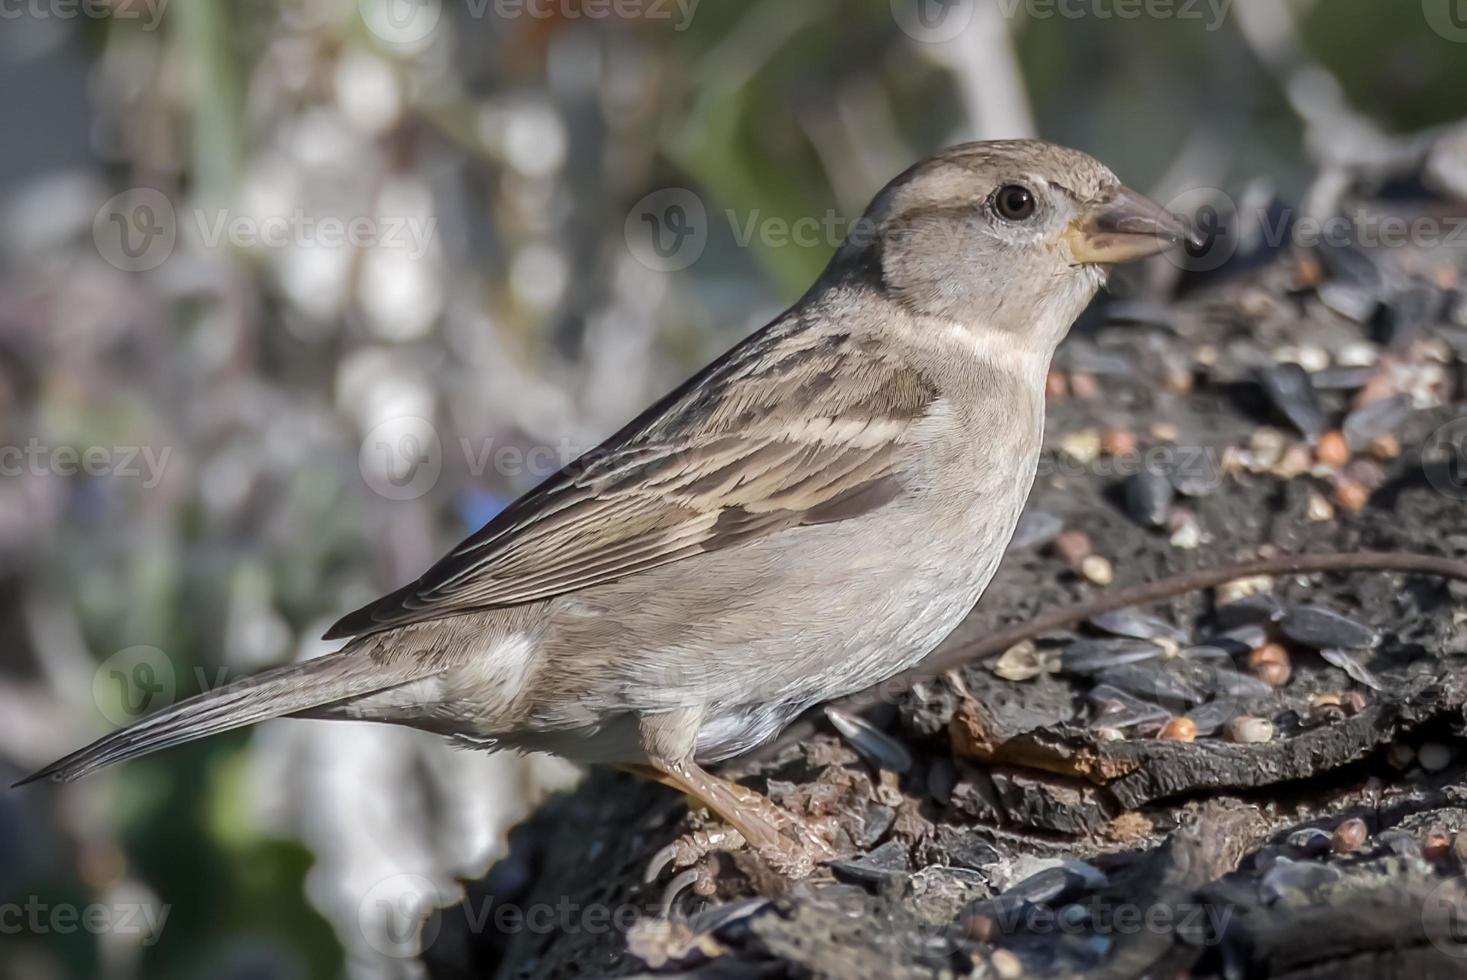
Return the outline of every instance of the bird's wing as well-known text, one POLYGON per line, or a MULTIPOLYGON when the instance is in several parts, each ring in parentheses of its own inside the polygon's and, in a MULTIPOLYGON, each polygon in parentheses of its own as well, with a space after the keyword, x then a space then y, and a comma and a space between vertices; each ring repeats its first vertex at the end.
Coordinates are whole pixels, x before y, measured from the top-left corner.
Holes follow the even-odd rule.
POLYGON ((725 355, 616 435, 508 507, 412 583, 343 618, 325 635, 333 639, 471 611, 529 603, 609 582, 702 553, 729 547, 788 528, 848 519, 888 503, 902 493, 894 456, 913 424, 928 414, 937 395, 919 374, 851 336, 778 321, 725 355))

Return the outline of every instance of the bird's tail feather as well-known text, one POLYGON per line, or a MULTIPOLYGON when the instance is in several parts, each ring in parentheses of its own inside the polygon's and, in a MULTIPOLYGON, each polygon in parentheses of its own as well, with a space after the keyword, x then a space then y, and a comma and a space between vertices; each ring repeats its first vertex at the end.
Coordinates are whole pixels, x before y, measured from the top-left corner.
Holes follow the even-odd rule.
POLYGON ((393 687, 415 678, 395 674, 371 657, 350 649, 300 663, 277 668, 187 699, 102 738, 17 782, 15 787, 44 779, 68 783, 103 767, 172 746, 270 719, 305 711, 393 687))

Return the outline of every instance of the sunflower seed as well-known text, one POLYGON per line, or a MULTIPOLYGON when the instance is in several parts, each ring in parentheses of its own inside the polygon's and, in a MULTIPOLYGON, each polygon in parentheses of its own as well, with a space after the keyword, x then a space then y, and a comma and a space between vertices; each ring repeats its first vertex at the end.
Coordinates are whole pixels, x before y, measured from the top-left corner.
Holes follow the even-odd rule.
POLYGON ((1238 714, 1239 709, 1236 703, 1229 700, 1214 700, 1198 706, 1184 716, 1192 722, 1199 736, 1211 736, 1221 729, 1238 714))
POLYGON ((1351 449, 1359 452, 1369 447, 1372 441, 1378 437, 1395 433, 1412 411, 1411 396, 1399 394, 1372 402, 1349 414, 1344 421, 1342 430, 1351 449))
POLYGON ((1216 617, 1219 627, 1227 631, 1235 627, 1276 621, 1282 618, 1284 611, 1281 603, 1272 593, 1258 592, 1218 606, 1216 610, 1216 617))
POLYGON ((1171 481, 1164 475, 1149 469, 1143 469, 1128 478, 1124 484, 1124 497, 1128 514, 1144 527, 1155 529, 1164 527, 1167 523, 1176 491, 1171 481))
POLYGON ((1089 727, 1098 728, 1123 729, 1166 720, 1170 715, 1164 708, 1144 701, 1116 688, 1105 685, 1094 687, 1086 696, 1098 713, 1089 727))
POLYGON ((1350 678, 1363 685, 1377 691, 1382 690, 1383 686, 1377 677, 1346 650, 1334 648, 1328 648, 1320 650, 1321 657, 1333 665, 1343 670, 1350 678))
POLYGON ((1165 652, 1161 646, 1147 641, 1131 639, 1082 639, 1072 643, 1063 650, 1060 659, 1060 671, 1073 675, 1088 676, 1105 669, 1125 664, 1142 662, 1161 657, 1165 652))
POLYGON ((1187 635, 1183 630, 1157 617, 1151 616, 1128 609, 1100 614, 1089 621, 1092 626, 1117 636, 1145 640, 1165 639, 1178 643, 1186 642, 1187 635))
POLYGON ((1250 699, 1267 696, 1273 693, 1273 688, 1265 682, 1251 675, 1228 669, 1213 671, 1208 693, 1218 697, 1224 697, 1250 699))
POLYGON ((1223 645, 1209 643, 1191 646, 1181 650, 1178 655, 1178 659, 1195 661, 1226 660, 1239 653, 1244 652, 1248 649, 1240 644, 1236 644, 1231 649, 1223 645))
POLYGON ((823 711, 832 725, 852 746, 860 754, 879 768, 902 774, 910 770, 913 762, 910 752, 891 736, 881 731, 863 718, 831 706, 826 706, 823 711))
POLYGON ((1281 364, 1264 369, 1261 373, 1261 382, 1265 392, 1275 407, 1312 443, 1328 429, 1328 422, 1319 404, 1308 374, 1298 364, 1281 364))
POLYGON ((1020 518, 1007 550, 1013 552, 1046 544, 1058 536, 1063 529, 1064 523, 1060 517, 1043 511, 1025 511, 1020 518))
POLYGON ((889 841, 867 854, 852 859, 832 861, 830 867, 837 877, 855 884, 879 886, 895 878, 904 876, 910 869, 910 856, 908 846, 896 839, 889 841))
POLYGON ((1321 285, 1318 291, 1319 300, 1332 311, 1349 320, 1359 323, 1365 323, 1371 319, 1380 305, 1379 299, 1367 290, 1351 284, 1339 281, 1331 281, 1321 285))
POLYGON ((1297 643, 1317 649, 1342 647, 1351 649, 1372 648, 1379 642, 1379 635, 1368 626, 1327 608, 1303 605, 1290 608, 1281 620, 1280 627, 1285 636, 1297 643))
POLYGON ((1159 663, 1140 663, 1113 667, 1099 673, 1096 678, 1101 683, 1144 698, 1175 701, 1191 705, 1200 704, 1206 696, 1198 689, 1167 669, 1167 665, 1159 663))
POLYGON ((1376 367, 1367 365, 1357 366, 1334 366, 1311 374, 1310 378, 1312 387, 1317 391, 1353 391, 1364 387, 1376 373, 1376 367))

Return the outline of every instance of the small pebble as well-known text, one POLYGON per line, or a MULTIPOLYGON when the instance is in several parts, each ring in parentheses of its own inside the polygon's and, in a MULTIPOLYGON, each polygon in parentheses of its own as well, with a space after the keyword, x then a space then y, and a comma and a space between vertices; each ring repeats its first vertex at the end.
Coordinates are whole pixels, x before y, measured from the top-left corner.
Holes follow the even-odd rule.
POLYGON ((1454 753, 1450 747, 1436 742, 1425 742, 1418 748, 1416 756, 1420 766, 1428 772, 1439 772, 1447 768, 1452 762, 1454 753))
POLYGON ((1338 431, 1330 431, 1325 433, 1320 437, 1315 449, 1315 457, 1321 464, 1331 467, 1342 467, 1350 461, 1350 447, 1344 435, 1338 431))
POLYGON ((1368 831, 1364 821, 1359 818, 1350 818, 1341 823, 1333 832, 1331 838, 1331 848, 1335 853, 1344 854, 1353 853, 1362 847, 1368 837, 1368 831))
POLYGON ((1065 399, 1069 393, 1069 386, 1064 373, 1058 370, 1050 369, 1046 379, 1046 395, 1048 399, 1057 401, 1065 399))
POLYGON ((1114 570, 1110 560, 1098 555, 1091 555, 1082 560, 1080 567, 1080 572, 1083 577, 1092 583, 1099 586, 1108 586, 1114 581, 1114 570))
POLYGON ((1410 746, 1400 742, 1391 744, 1387 754, 1387 761, 1393 768, 1402 771, 1408 768, 1416 761, 1416 751, 1410 746))
POLYGON ((1248 658, 1248 666, 1253 675, 1273 687, 1281 687, 1287 684, 1292 674, 1292 666, 1289 654, 1281 645, 1274 643, 1267 643, 1251 651, 1248 658))
POLYGON ((1180 437, 1180 429, 1175 423, 1159 421, 1152 424, 1150 430, 1152 437, 1160 442, 1175 443, 1180 437))
POLYGON ((1224 734, 1228 741, 1241 744, 1265 743, 1271 740, 1274 734, 1274 725, 1268 719, 1244 715, 1233 719, 1224 726, 1224 734))
POLYGON ((1364 712, 1369 705, 1369 701, 1365 694, 1356 690, 1352 690, 1345 693, 1342 697, 1342 704, 1347 715, 1354 716, 1364 712))
POLYGON ((1194 742, 1197 732, 1195 723, 1186 718, 1173 718, 1161 727, 1158 737, 1162 739, 1189 742, 1194 742))

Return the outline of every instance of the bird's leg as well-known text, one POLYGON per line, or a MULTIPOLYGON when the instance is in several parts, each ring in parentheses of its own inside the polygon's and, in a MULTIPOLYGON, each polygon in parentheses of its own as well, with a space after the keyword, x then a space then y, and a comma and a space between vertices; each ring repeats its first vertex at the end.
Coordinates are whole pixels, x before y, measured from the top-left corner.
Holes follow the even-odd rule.
POLYGON ((672 763, 652 764, 657 780, 699 800, 728 824, 735 833, 699 832, 681 838, 653 860, 653 867, 660 871, 660 865, 688 866, 714 850, 736 849, 743 843, 759 854, 775 872, 793 878, 807 877, 818 864, 832 857, 834 853, 828 842, 796 816, 779 807, 758 792, 708 773, 690 759, 672 763))

